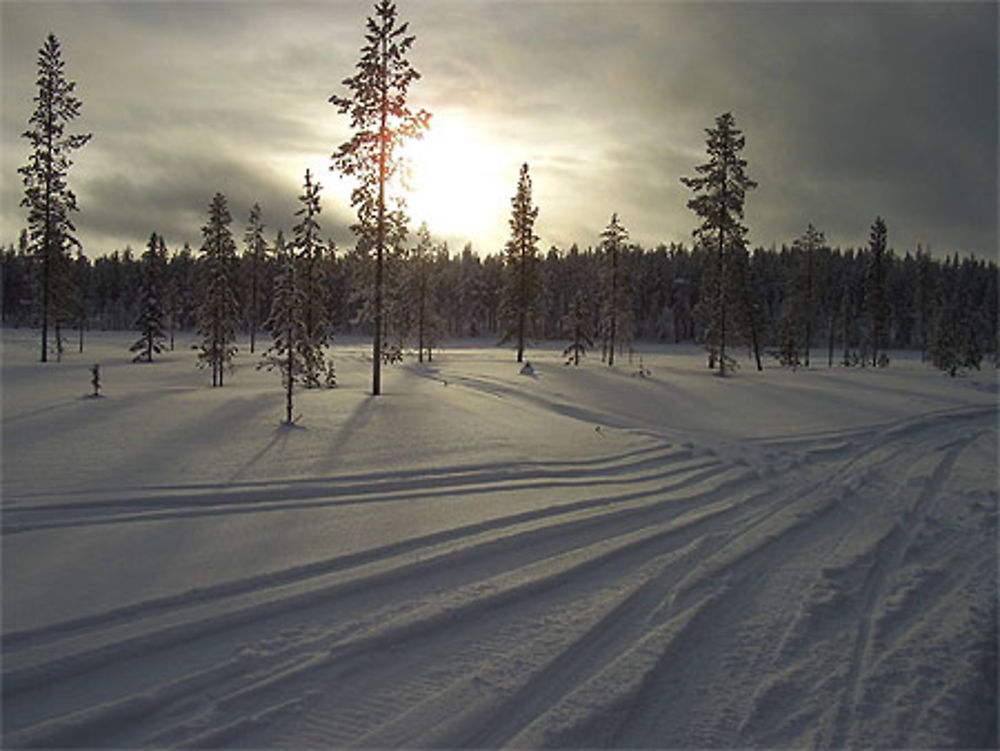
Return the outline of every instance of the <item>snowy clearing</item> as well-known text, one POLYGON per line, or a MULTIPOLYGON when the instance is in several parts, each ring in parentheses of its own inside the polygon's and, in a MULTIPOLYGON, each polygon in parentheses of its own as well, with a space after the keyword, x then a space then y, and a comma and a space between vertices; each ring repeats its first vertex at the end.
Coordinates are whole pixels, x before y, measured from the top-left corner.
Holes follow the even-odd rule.
POLYGON ((333 349, 340 389, 298 394, 299 427, 282 427, 283 396, 277 375, 254 370, 245 350, 225 388, 212 390, 186 339, 162 363, 129 364, 127 333, 92 333, 85 355, 69 352, 62 364, 37 364, 34 331, 3 331, 3 746, 10 747, 789 747, 992 747, 997 745, 997 371, 952 380, 900 352, 889 369, 742 370, 724 381, 710 375, 696 348, 646 347, 642 355, 652 377, 636 377, 637 364, 606 368, 590 355, 579 369, 564 366, 555 346, 529 352, 535 375, 522 375, 510 352, 480 340, 440 351, 431 365, 408 361, 384 370, 384 396, 370 398, 367 342, 340 343, 333 349), (93 362, 101 362, 104 399, 87 399, 93 362))

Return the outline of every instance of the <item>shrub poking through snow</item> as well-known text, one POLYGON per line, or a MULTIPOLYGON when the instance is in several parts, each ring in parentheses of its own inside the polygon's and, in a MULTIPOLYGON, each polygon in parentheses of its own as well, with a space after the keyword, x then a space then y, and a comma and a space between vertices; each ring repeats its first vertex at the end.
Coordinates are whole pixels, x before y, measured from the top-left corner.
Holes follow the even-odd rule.
POLYGON ((91 378, 91 383, 93 390, 91 396, 96 398, 101 396, 100 391, 101 387, 100 376, 100 363, 96 363, 90 368, 91 378))

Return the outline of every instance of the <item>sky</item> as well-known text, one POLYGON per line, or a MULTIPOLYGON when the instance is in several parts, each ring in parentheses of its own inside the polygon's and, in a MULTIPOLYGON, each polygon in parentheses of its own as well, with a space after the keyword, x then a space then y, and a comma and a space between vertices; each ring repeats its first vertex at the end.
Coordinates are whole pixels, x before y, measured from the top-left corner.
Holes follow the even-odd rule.
MULTIPOLYGON (((422 76, 410 88, 409 103, 433 113, 428 137, 410 149, 413 163, 412 227, 425 220, 432 234, 458 252, 468 241, 480 255, 503 249, 520 164, 530 164, 541 249, 594 246, 615 212, 638 244, 689 243, 697 220, 686 205, 692 194, 679 180, 706 159, 704 130, 730 110, 746 138, 747 173, 760 184, 746 199, 746 222, 752 247, 790 244, 812 222, 834 247, 863 247, 876 215, 884 217, 896 253, 928 248, 939 254, 958 251, 993 258, 998 252, 998 16, 996 3, 662 2, 399 0, 400 16, 417 38, 408 58, 422 76)), ((353 246, 350 182, 330 170, 330 155, 350 134, 348 118, 327 101, 355 70, 370 1, 291 2, 238 0, 23 2, 0 0, 0 68, 2 72, 0 244, 14 243, 25 222, 19 168, 28 159, 28 141, 20 137, 32 112, 38 50, 49 31, 60 37, 67 74, 84 106, 71 130, 94 135, 76 155, 68 182, 78 197, 77 236, 91 257, 129 246, 141 251, 153 231, 163 235, 169 247, 198 246, 213 193, 226 194, 239 239, 253 202, 261 203, 268 232, 291 229, 306 168, 323 184, 321 232, 343 248, 353 246)))

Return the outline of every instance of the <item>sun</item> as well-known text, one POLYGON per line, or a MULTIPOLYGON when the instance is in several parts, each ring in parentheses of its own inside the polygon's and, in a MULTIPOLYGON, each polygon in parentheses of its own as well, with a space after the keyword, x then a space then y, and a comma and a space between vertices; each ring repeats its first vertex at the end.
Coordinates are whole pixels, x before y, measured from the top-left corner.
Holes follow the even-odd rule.
POLYGON ((432 235, 464 239, 475 243, 478 238, 495 235, 498 228, 504 228, 510 189, 509 165, 502 147, 489 141, 486 135, 473 129, 456 117, 436 114, 423 138, 408 143, 404 152, 410 168, 409 191, 405 193, 409 214, 415 226, 425 221, 432 235))

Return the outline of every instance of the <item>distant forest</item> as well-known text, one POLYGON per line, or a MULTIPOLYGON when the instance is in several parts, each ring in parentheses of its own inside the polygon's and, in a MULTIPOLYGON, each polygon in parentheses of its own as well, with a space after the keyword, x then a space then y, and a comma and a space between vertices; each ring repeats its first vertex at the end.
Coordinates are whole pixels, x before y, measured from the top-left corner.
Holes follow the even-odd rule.
POLYGON ((421 362, 445 338, 480 337, 515 343, 519 363, 530 341, 568 339, 567 361, 577 365, 590 347, 609 365, 644 341, 705 343, 710 367, 722 374, 739 363, 727 345, 746 345, 757 370, 769 354, 785 365, 889 365, 887 349, 918 349, 953 376, 998 353, 998 275, 996 263, 957 256, 936 259, 920 249, 900 257, 890 251, 886 222, 876 216, 865 249, 831 249, 812 224, 788 246, 750 251, 743 217, 746 192, 757 187, 740 155, 746 140, 728 111, 706 130, 707 161, 679 180, 694 194, 687 204, 699 221, 690 248, 678 244, 647 249, 629 242, 627 230, 614 213, 592 247, 539 249, 529 164, 523 164, 511 206, 511 238, 502 252, 481 257, 468 245, 458 255, 434 241, 425 225, 410 235, 402 206, 386 198, 386 187, 404 164, 395 149, 427 128, 431 113, 407 107, 407 87, 420 76, 405 58, 414 41, 390 0, 377 0, 355 76, 341 82, 348 92, 328 100, 352 121, 353 135, 333 152, 331 167, 357 182, 350 201, 357 212, 355 248, 340 251, 319 235, 320 187, 306 170, 297 223, 287 244, 280 230, 269 244, 261 208, 255 204, 247 220, 240 254, 226 197, 219 191, 212 200, 198 253, 187 245, 171 253, 155 231, 140 257, 128 248, 92 259, 83 254, 70 217, 79 208, 66 180, 73 152, 87 144, 92 134, 70 134, 65 128, 81 111, 74 83, 66 78, 58 39, 50 33, 39 51, 36 106, 23 136, 33 145, 22 175, 27 224, 18 241, 2 251, 2 324, 41 328, 41 361, 64 350, 67 331, 74 328, 82 351, 87 329, 139 329, 136 359, 151 362, 177 331, 197 330, 203 337, 199 363, 213 367, 213 386, 221 386, 236 350, 237 329, 247 331, 252 355, 259 330, 269 330, 274 342, 263 360, 284 373, 290 423, 293 383, 335 385, 335 371, 322 353, 332 334, 372 334, 373 396, 380 393, 380 364, 397 361, 413 346, 421 362))
MULTIPOLYGON (((862 364, 871 351, 870 308, 872 257, 870 249, 806 248, 797 242, 777 248, 759 248, 749 255, 748 282, 751 311, 765 353, 791 364, 862 364)), ((981 353, 996 356, 998 337, 998 271, 996 263, 969 257, 937 258, 919 249, 915 253, 887 254, 883 284, 888 313, 887 348, 929 351, 936 337, 964 337, 981 353)), ((388 258, 386 342, 402 348, 416 346, 407 283, 418 262, 425 270, 428 308, 435 339, 479 337, 496 339, 501 326, 505 259, 500 253, 480 257, 469 244, 458 254, 437 243, 429 253, 400 252, 388 258)), ((708 322, 698 303, 708 252, 675 244, 648 249, 632 244, 621 253, 622 277, 628 306, 618 347, 640 347, 639 342, 702 342, 708 322)), ((128 248, 92 260, 79 252, 71 263, 69 308, 60 312, 64 337, 79 330, 133 330, 142 310, 142 256, 128 248)), ((600 247, 581 249, 574 245, 567 249, 553 247, 537 258, 541 292, 535 317, 535 340, 566 340, 565 322, 575 296, 581 291, 593 332, 600 330, 604 253, 600 247)), ((334 333, 370 334, 372 325, 366 304, 371 262, 355 250, 338 251, 328 243, 323 256, 328 321, 334 333)), ((40 318, 39 274, 25 235, 17 246, 11 244, 2 252, 2 321, 5 326, 37 326, 40 318)), ((168 255, 165 270, 165 326, 174 332, 196 329, 202 256, 186 245, 168 255)), ((263 323, 271 307, 277 263, 268 255, 256 270, 253 255, 240 255, 236 289, 245 333, 263 323)), ((749 337, 736 337, 749 347, 749 337)))

